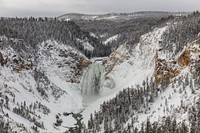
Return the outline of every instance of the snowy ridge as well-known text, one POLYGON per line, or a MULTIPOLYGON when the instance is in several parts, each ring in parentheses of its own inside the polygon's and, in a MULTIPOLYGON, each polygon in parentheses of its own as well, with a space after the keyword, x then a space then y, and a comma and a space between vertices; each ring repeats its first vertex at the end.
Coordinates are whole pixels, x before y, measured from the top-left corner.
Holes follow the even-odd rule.
POLYGON ((128 20, 137 18, 148 17, 165 16, 172 15, 179 16, 184 15, 182 16, 189 14, 187 13, 174 13, 166 12, 152 11, 148 11, 144 12, 146 11, 142 12, 126 13, 116 13, 100 14, 84 14, 74 13, 62 15, 58 17, 58 19, 63 20, 69 21, 70 20, 128 20))

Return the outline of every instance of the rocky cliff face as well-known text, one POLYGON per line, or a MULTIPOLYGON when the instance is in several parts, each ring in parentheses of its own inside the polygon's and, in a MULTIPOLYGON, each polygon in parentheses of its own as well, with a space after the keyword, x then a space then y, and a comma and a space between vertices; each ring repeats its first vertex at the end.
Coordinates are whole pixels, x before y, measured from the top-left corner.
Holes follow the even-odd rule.
POLYGON ((120 64, 126 60, 127 58, 128 60, 128 54, 129 56, 128 51, 128 45, 126 44, 122 44, 124 45, 120 45, 118 49, 112 53, 111 54, 107 60, 103 61, 103 65, 104 63, 106 66, 106 75, 107 75, 112 71, 115 66, 120 64))
POLYGON ((198 40, 196 40, 188 44, 186 48, 182 51, 180 55, 179 55, 175 58, 169 59, 171 60, 160 59, 158 52, 159 53, 162 51, 158 51, 155 56, 155 69, 154 73, 155 81, 158 85, 159 84, 164 80, 168 80, 169 83, 174 77, 178 76, 183 69, 187 68, 193 73, 198 70, 195 69, 198 68, 193 66, 197 66, 199 64, 200 56, 199 58, 200 52, 200 50, 199 45, 200 45, 198 40))

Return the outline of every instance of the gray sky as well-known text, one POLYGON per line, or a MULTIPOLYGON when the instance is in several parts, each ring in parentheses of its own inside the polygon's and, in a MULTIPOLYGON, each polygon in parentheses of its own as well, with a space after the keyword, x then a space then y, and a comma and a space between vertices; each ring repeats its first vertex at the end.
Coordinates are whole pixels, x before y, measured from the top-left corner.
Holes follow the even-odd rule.
POLYGON ((200 10, 200 0, 0 0, 0 17, 12 17, 19 16, 17 17, 32 16, 36 16, 34 17, 43 16, 58 16, 67 13, 88 13, 92 14, 103 13, 124 12, 146 11, 189 11, 200 10))

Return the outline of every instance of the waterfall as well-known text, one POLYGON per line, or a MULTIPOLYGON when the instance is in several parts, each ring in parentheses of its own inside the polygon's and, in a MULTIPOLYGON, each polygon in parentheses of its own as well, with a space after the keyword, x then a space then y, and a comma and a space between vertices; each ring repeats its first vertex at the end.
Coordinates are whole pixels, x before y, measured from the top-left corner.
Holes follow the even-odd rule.
POLYGON ((92 96, 96 96, 101 93, 102 89, 103 82, 104 76, 103 77, 104 69, 104 68, 101 63, 95 62, 93 62, 87 69, 84 73, 82 77, 81 83, 80 88, 81 86, 81 92, 83 96, 87 97, 92 96))

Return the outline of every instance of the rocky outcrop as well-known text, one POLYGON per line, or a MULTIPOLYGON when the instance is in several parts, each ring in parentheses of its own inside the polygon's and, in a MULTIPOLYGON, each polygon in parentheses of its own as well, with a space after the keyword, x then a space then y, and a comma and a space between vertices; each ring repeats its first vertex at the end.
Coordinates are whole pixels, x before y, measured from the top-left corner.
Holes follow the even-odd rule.
POLYGON ((177 62, 175 61, 166 62, 165 60, 162 60, 158 58, 158 59, 155 60, 155 69, 154 73, 155 83, 158 84, 159 84, 164 81, 169 83, 173 78, 179 75, 180 71, 179 67, 177 66, 177 62))
POLYGON ((23 71, 28 70, 30 69, 28 65, 24 64, 21 64, 19 65, 15 68, 14 69, 15 71, 19 73, 19 72, 23 71))
POLYGON ((79 61, 79 65, 78 65, 80 69, 82 69, 88 67, 92 62, 90 60, 82 59, 79 61))
POLYGON ((106 67, 106 75, 107 75, 112 71, 115 66, 125 61, 128 57, 128 52, 129 54, 128 49, 128 45, 126 44, 122 44, 124 45, 119 46, 119 48, 109 56, 110 57, 106 59, 108 60, 104 60, 103 63, 106 67))
POLYGON ((27 61, 22 60, 24 59, 18 58, 14 58, 13 61, 13 70, 14 70, 19 73, 19 72, 29 70, 31 66, 25 63, 27 61))
POLYGON ((188 65, 191 63, 191 59, 189 58, 191 58, 190 54, 190 50, 188 49, 186 49, 180 56, 178 60, 178 62, 179 66, 184 67, 190 66, 188 65))

